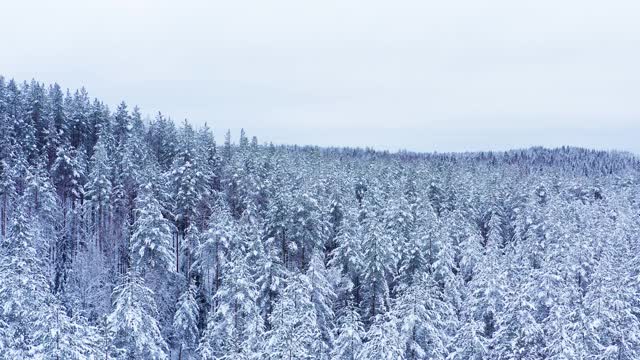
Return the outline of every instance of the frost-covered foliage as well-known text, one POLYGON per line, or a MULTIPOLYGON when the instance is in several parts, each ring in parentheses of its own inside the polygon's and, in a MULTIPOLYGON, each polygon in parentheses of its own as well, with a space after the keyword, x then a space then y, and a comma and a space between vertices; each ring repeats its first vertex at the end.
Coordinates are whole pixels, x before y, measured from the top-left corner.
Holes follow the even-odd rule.
POLYGON ((159 325, 156 319, 158 311, 152 291, 144 285, 144 280, 135 273, 131 273, 124 277, 121 284, 115 287, 113 294, 114 299, 112 312, 108 315, 108 331, 116 351, 111 355, 119 359, 150 359, 155 360, 168 359, 168 346, 161 334, 159 325))
POLYGON ((210 312, 207 327, 200 346, 203 358, 248 358, 257 350, 258 340, 263 331, 263 323, 257 304, 258 289, 251 276, 251 270, 246 257, 240 247, 236 247, 231 253, 229 260, 226 265, 221 285, 213 299, 215 310, 210 312))
POLYGON ((39 352, 38 348, 41 344, 39 337, 47 333, 46 322, 47 313, 53 296, 50 291, 42 269, 42 263, 38 257, 34 245, 35 240, 26 213, 26 207, 18 207, 16 214, 7 237, 3 239, 1 244, 2 258, 0 265, 0 273, 2 277, 0 284, 0 304, 2 304, 1 323, 3 336, 0 340, 3 344, 8 358, 27 358, 39 352))
POLYGON ((320 331, 318 327, 316 310, 312 301, 312 286, 309 279, 306 275, 295 275, 288 279, 288 284, 282 293, 272 312, 270 321, 272 328, 266 335, 266 341, 265 350, 267 354, 276 358, 289 359, 308 359, 321 356, 323 352, 316 352, 322 343, 320 331))
POLYGON ((173 257, 173 252, 171 251, 173 236, 171 223, 163 217, 159 203, 154 197, 150 185, 146 185, 140 190, 138 204, 135 210, 136 219, 133 225, 134 231, 131 237, 131 249, 133 266, 141 271, 148 269, 159 270, 167 270, 171 268, 174 262, 173 257))
POLYGON ((177 307, 173 322, 176 337, 179 344, 179 354, 181 358, 190 359, 193 354, 198 337, 198 317, 199 313, 198 304, 196 299, 197 289, 194 285, 190 285, 179 298, 177 307))
POLYGON ((335 331, 337 334, 333 349, 331 353, 331 358, 336 359, 353 360, 357 359, 361 349, 364 338, 364 329, 358 312, 356 308, 352 306, 345 306, 340 314, 335 331))
POLYGON ((568 148, 453 154, 386 153, 371 150, 262 145, 242 131, 236 145, 230 131, 219 148, 209 126, 193 127, 186 121, 178 126, 162 113, 147 121, 123 102, 112 112, 83 89, 72 92, 34 82, 20 84, 0 77, 0 359, 474 359, 640 359, 640 160, 631 154, 568 148))

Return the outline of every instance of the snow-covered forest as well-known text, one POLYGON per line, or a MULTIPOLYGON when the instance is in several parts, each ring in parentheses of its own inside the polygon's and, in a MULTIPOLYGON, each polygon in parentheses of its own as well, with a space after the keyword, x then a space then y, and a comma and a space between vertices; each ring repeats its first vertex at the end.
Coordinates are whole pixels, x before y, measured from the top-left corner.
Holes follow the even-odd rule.
POLYGON ((226 134, 218 144, 210 127, 175 122, 160 113, 149 121, 123 102, 115 110, 89 97, 85 90, 65 91, 59 86, 0 79, 0 359, 473 359, 640 359, 640 161, 631 154, 570 148, 451 154, 388 153, 361 149, 263 145, 246 134, 226 134))

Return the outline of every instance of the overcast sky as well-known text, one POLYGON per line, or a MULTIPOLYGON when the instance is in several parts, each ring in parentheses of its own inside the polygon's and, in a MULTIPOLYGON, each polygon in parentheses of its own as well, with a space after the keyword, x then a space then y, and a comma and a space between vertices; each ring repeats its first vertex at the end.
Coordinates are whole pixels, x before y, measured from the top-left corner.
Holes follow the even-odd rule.
POLYGON ((48 1, 0 0, 2 39, 0 46, 0 74, 22 81, 34 79, 71 88, 85 86, 90 94, 113 106, 122 100, 140 106, 144 114, 154 114, 159 110, 178 121, 187 118, 195 124, 207 123, 215 129, 219 142, 228 127, 234 132, 243 127, 262 142, 362 146, 393 150, 446 151, 505 149, 539 145, 550 146, 571 145, 640 152, 640 0, 542 0, 530 1, 496 0, 407 1, 343 0, 241 0, 211 1, 113 0, 105 1, 65 0, 48 1))

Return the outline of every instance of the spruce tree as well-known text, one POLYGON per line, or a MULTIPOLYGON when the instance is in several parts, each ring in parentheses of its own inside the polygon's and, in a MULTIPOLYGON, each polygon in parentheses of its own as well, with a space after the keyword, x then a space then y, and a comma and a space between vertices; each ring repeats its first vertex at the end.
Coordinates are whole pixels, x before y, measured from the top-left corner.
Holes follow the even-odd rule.
POLYGON ((36 251, 34 233, 31 227, 31 222, 25 205, 21 205, 17 210, 8 235, 2 242, 0 248, 2 259, 0 263, 0 271, 3 275, 3 279, 0 283, 0 301, 3 305, 0 320, 1 332, 5 335, 0 341, 3 345, 6 358, 22 359, 31 358, 40 354, 38 347, 41 343, 40 337, 47 332, 45 317, 53 299, 43 269, 43 265, 36 251))
POLYGON ((404 360, 404 349, 397 326, 397 320, 388 314, 384 315, 381 314, 376 316, 372 320, 372 324, 366 334, 366 340, 359 354, 359 358, 366 359, 381 359, 404 360))
POLYGON ((172 233, 173 228, 170 222, 163 217, 159 203, 155 198, 150 183, 142 187, 136 207, 136 219, 133 225, 134 229, 131 239, 131 251, 133 266, 143 272, 148 271, 157 271, 161 272, 168 271, 173 268, 174 260, 174 256, 171 243, 173 238, 172 233))
POLYGON ((108 152, 106 134, 97 141, 91 163, 91 170, 88 176, 88 180, 84 187, 84 193, 87 200, 84 205, 90 219, 90 224, 95 241, 100 249, 103 249, 108 235, 109 217, 111 209, 111 196, 112 192, 111 173, 111 160, 108 152))
POLYGON ((263 331, 263 323, 257 303, 258 289, 251 277, 249 265, 242 247, 235 247, 231 252, 230 261, 226 264, 221 286, 214 297, 215 307, 208 320, 207 329, 201 343, 201 353, 205 359, 210 351, 215 358, 250 358, 254 352, 258 349, 259 339, 263 331))
POLYGON ((199 310, 196 297, 197 293, 197 288, 191 284, 184 291, 179 298, 176 312, 173 321, 173 325, 179 349, 179 359, 195 359, 195 349, 198 339, 198 322, 199 310))
POLYGON ((153 292, 146 286, 144 281, 136 272, 131 272, 124 277, 119 285, 114 288, 113 295, 113 309, 107 318, 109 335, 116 350, 111 356, 117 359, 128 360, 139 359, 162 360, 168 359, 168 345, 163 337, 157 320, 158 312, 153 292))
POLYGON ((357 360, 360 352, 365 335, 364 328, 357 310, 352 304, 348 304, 339 315, 337 320, 335 345, 331 353, 331 359, 340 360, 357 360))
POLYGON ((270 322, 273 328, 266 334, 267 338, 265 350, 270 356, 283 359, 306 359, 315 357, 314 346, 321 337, 320 331, 317 327, 317 317, 311 297, 311 283, 306 275, 295 275, 288 279, 288 283, 272 312, 270 322))

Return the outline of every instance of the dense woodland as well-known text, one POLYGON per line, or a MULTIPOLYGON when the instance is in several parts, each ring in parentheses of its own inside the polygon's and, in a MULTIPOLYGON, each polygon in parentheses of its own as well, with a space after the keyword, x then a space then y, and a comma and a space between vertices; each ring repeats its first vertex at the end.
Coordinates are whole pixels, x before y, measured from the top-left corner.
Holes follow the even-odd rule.
POLYGON ((161 113, 149 120, 123 102, 115 110, 89 97, 85 90, 67 91, 56 85, 0 79, 0 359, 506 359, 640 359, 640 161, 631 154, 568 148, 449 154, 388 153, 361 149, 263 145, 243 132, 237 138, 228 133, 218 145, 209 126, 195 127, 185 121, 177 125, 161 113))

